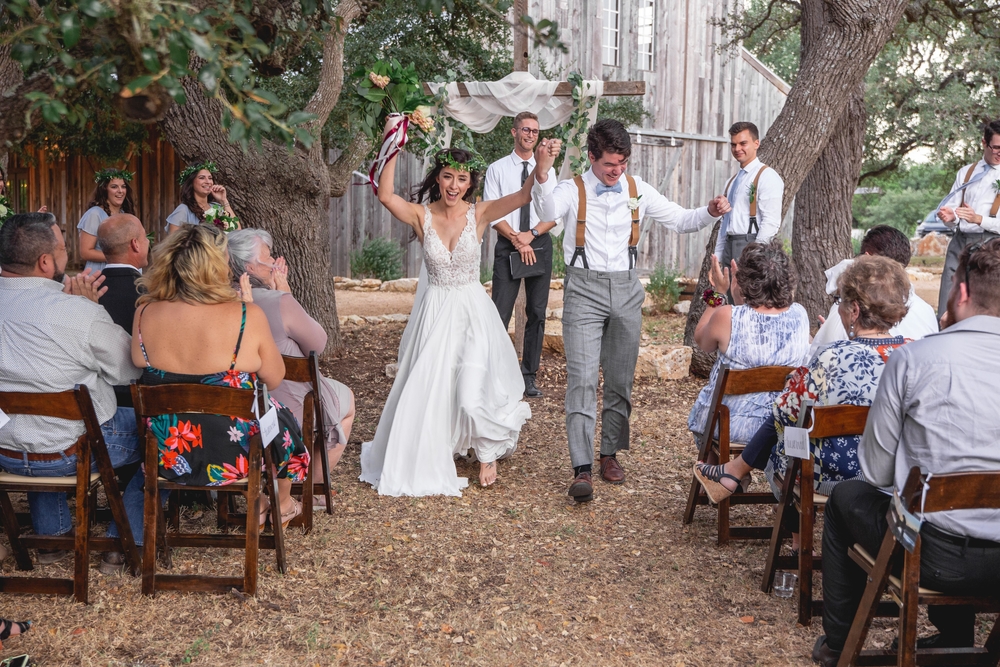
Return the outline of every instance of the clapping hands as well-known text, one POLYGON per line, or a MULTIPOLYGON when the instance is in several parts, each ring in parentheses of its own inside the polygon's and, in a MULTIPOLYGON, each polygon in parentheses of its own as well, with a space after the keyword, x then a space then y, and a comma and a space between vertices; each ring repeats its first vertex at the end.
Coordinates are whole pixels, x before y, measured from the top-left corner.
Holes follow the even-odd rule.
POLYGON ((90 269, 86 269, 75 276, 66 276, 63 281, 64 286, 63 293, 74 295, 85 297, 96 303, 107 292, 108 288, 102 286, 106 278, 98 271, 92 273, 90 269))
POLYGON ((276 290, 288 293, 292 292, 288 282, 288 267, 287 263, 283 257, 278 257, 275 261, 272 270, 272 274, 276 290))

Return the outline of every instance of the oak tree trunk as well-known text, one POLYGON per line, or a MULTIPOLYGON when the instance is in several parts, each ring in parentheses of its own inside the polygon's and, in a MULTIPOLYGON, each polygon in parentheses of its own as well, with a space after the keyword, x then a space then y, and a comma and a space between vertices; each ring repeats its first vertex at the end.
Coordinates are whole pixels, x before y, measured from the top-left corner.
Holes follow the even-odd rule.
POLYGON ((793 261, 800 278, 795 300, 806 308, 811 323, 815 325, 818 317, 828 312, 832 299, 826 292, 825 270, 852 255, 851 233, 852 223, 852 200, 862 166, 866 112, 863 87, 859 86, 851 97, 848 106, 827 146, 803 183, 795 203, 792 244, 793 261))
POLYGON ((694 344, 694 333, 698 322, 707 307, 700 297, 710 286, 708 276, 711 265, 711 258, 713 254, 721 224, 721 220, 714 225, 706 247, 706 251, 699 274, 699 279, 692 300, 685 329, 684 344, 693 348, 693 354, 689 372, 698 377, 708 378, 717 356, 716 353, 707 353, 703 351, 694 344))
MULTIPOLYGON (((909 0, 801 0, 801 56, 798 74, 780 113, 761 142, 759 153, 761 160, 779 172, 784 181, 783 216, 797 195, 808 198, 802 186, 828 188, 820 193, 821 204, 806 204, 808 211, 850 211, 853 188, 845 188, 846 175, 818 174, 815 180, 804 183, 831 140, 840 130, 842 119, 872 63, 889 39, 902 16, 909 0)), ((822 224, 814 214, 801 229, 793 229, 793 252, 803 256, 816 251, 820 256, 795 258, 802 268, 798 300, 804 299, 813 322, 826 298, 815 293, 827 261, 844 248, 843 228, 822 224)), ((703 309, 692 305, 684 344, 693 346, 693 329, 703 309)), ((857 141, 857 151, 861 150, 863 143, 863 133, 844 137, 842 141, 857 141)), ((699 277, 699 285, 707 284, 707 257, 699 277)), ((834 150, 836 155, 854 154, 842 147, 834 150)), ((821 168, 824 173, 839 167, 832 165, 821 168)))

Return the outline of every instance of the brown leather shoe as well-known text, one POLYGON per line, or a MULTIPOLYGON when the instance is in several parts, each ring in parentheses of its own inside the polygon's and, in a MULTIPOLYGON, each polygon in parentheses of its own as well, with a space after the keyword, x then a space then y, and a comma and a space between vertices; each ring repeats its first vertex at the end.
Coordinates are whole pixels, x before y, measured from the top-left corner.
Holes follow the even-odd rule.
POLYGON ((586 502, 593 499, 593 495, 592 476, 590 472, 580 472, 575 478, 569 489, 568 494, 577 502, 586 502))
POLYGON ((826 636, 822 635, 817 638, 811 656, 814 662, 818 663, 823 667, 836 667, 839 661, 841 651, 836 651, 830 648, 826 643, 826 636))
POLYGON ((625 480, 625 473, 621 466, 615 457, 609 456, 600 456, 600 473, 602 478, 607 482, 613 484, 623 484, 625 480))

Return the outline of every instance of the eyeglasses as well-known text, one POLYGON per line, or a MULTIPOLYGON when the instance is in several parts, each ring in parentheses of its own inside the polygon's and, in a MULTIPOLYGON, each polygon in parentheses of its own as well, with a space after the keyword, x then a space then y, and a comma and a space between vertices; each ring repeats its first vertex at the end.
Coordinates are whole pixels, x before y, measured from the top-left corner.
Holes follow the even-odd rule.
POLYGON ((985 147, 995 153, 1000 153, 1000 145, 995 146, 991 144, 989 144, 985 147))
MULTIPOLYGON (((524 134, 530 136, 539 134, 540 130, 526 127, 522 127, 517 130, 524 134)), ((1000 147, 996 150, 1000 151, 1000 147)))

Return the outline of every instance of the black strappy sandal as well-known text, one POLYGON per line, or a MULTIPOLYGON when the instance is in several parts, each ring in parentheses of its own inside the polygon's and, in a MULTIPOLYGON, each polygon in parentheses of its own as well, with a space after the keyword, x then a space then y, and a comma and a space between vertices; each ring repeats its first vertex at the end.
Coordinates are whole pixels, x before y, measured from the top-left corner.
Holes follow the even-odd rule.
POLYGON ((742 491, 742 480, 724 472, 724 466, 699 463, 695 463, 694 468, 694 476, 702 486, 713 503, 718 503, 734 494, 742 491), (736 482, 737 491, 733 492, 720 483, 723 478, 727 478, 736 482))
POLYGON ((24 635, 30 628, 33 622, 29 621, 21 622, 13 621, 8 619, 0 618, 0 649, 2 649, 2 641, 7 639, 12 636, 12 631, 15 627, 19 630, 18 634, 24 635))

